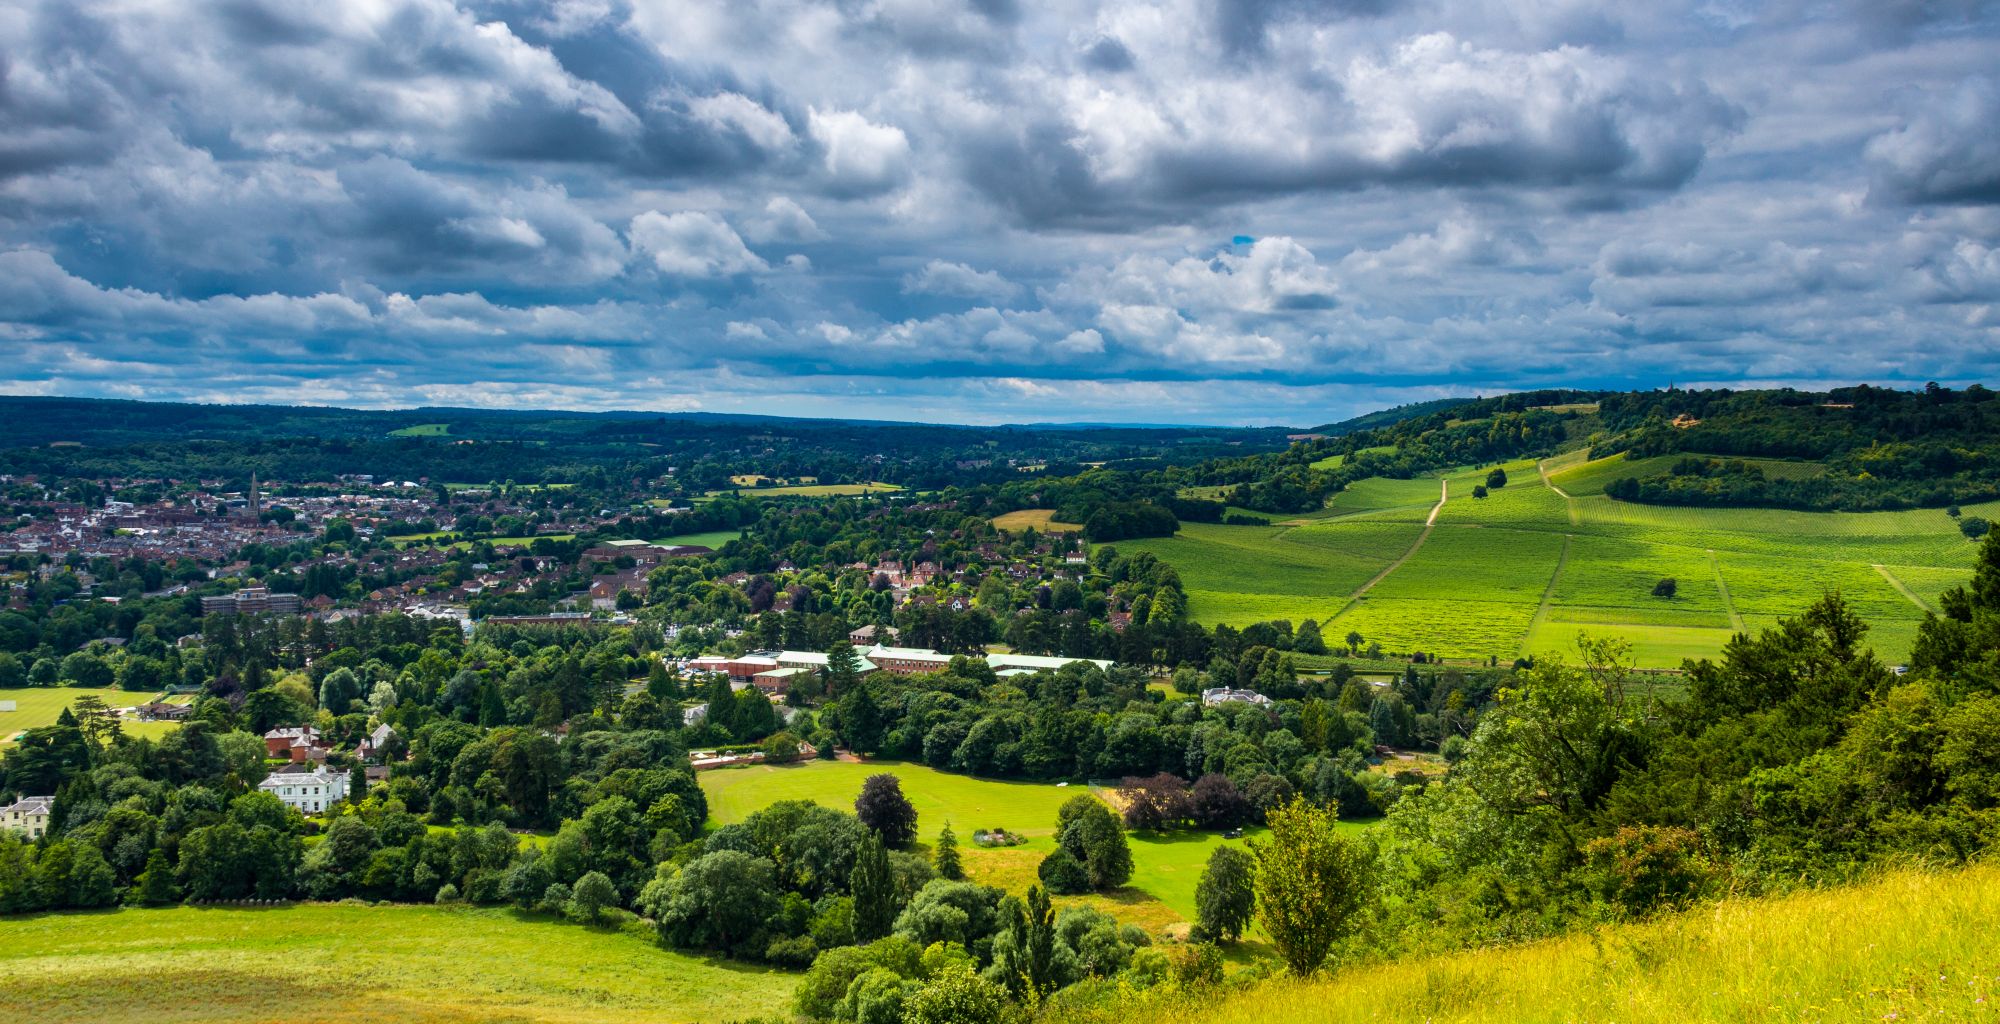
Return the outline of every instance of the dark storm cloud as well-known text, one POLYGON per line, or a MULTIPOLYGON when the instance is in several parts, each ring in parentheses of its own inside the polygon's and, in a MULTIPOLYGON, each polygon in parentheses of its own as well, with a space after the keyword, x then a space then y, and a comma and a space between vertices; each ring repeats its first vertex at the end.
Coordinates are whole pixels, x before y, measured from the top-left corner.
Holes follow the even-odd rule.
POLYGON ((1354 18, 1377 17, 1400 5, 1401 0, 1212 0, 1212 17, 1218 37, 1224 46, 1233 53, 1253 53, 1265 50, 1269 33, 1294 25, 1333 22, 1354 18))
POLYGON ((1322 422, 1346 411, 1439 394, 1570 382, 1965 380, 2000 362, 2000 32, 1992 2, 1606 4, 1387 0, 546 0, 178 1, 0 0, 0 327, 13 389, 239 400, 748 408, 992 420, 1064 418, 1322 422))
POLYGON ((1877 184, 1893 197, 1912 203, 2000 203, 2000 82, 1983 76, 1972 78, 1945 92, 1925 91, 1908 105, 1913 109, 1904 124, 1871 140, 1865 152, 1877 175, 1877 184))

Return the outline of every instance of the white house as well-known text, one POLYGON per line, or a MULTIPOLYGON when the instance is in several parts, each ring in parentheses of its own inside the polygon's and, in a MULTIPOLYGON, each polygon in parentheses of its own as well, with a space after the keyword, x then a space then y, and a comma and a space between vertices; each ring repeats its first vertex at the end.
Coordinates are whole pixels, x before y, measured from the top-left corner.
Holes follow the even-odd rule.
POLYGON ((0 830, 17 830, 30 840, 39 839, 46 831, 53 804, 53 796, 25 796, 8 806, 0 807, 0 830))
POLYGON ((1269 697, 1250 690, 1227 688, 1213 688, 1202 691, 1202 701, 1205 706, 1214 706, 1231 702, 1242 702, 1260 706, 1268 706, 1273 704, 1269 697))
POLYGON ((288 805, 304 813, 320 813, 347 796, 349 773, 318 768, 311 772, 280 773, 270 776, 259 785, 260 790, 271 793, 288 805))

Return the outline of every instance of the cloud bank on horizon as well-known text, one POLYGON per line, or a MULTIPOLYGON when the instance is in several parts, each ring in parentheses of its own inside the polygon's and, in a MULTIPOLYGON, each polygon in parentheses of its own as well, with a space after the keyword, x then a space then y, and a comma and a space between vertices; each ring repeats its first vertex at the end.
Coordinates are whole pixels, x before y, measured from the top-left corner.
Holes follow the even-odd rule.
POLYGON ((1310 424, 1409 400, 1537 386, 1972 381, 2000 366, 2000 4, 1989 0, 1670 0, 1657 4, 1404 0, 352 0, 0 0, 0 391, 205 401, 740 411, 978 422, 1057 420, 1310 424))

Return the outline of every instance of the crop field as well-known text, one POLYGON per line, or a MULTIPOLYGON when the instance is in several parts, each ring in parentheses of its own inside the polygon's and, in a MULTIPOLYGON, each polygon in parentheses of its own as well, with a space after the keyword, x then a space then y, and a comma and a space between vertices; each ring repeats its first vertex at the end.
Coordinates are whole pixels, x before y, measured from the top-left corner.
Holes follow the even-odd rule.
POLYGON ((1315 524, 1293 528, 1224 526, 1212 524, 1184 524, 1176 537, 1118 543, 1120 552, 1149 551, 1176 566, 1189 593, 1191 614, 1200 621, 1240 625, 1283 618, 1296 622, 1309 617, 1323 620, 1339 611, 1350 595, 1408 550, 1421 532, 1421 524, 1372 520, 1315 524))
POLYGON ((642 925, 628 931, 590 929, 500 909, 345 903, 254 909, 184 907, 0 918, 0 1000, 13 1019, 41 1024, 252 1024, 305 1019, 332 1024, 642 1024, 740 1019, 780 1013, 788 1004, 797 976, 765 968, 697 957, 661 948, 642 925))
MULTIPOLYGON (((1154 552, 1180 569, 1196 620, 1242 626, 1256 621, 1318 619, 1329 637, 1356 631, 1392 652, 1423 651, 1450 658, 1487 658, 1572 650, 1578 631, 1629 639, 1641 667, 1677 668, 1685 657, 1714 657, 1736 630, 1757 629, 1797 613, 1828 590, 1838 590, 1871 625, 1870 643, 1892 664, 1906 659, 1920 619, 1945 590, 1968 581, 1975 548, 1940 509, 1855 513, 1647 506, 1615 501, 1599 493, 1618 458, 1589 462, 1572 452, 1540 466, 1528 461, 1506 464, 1510 483, 1477 500, 1470 493, 1488 471, 1479 467, 1448 473, 1449 497, 1422 545, 1411 551, 1437 498, 1438 479, 1360 481, 1334 497, 1324 517, 1263 528, 1186 525, 1176 539, 1121 544, 1154 552), (1677 583, 1674 597, 1654 597, 1652 588, 1665 577, 1677 583), (1356 601, 1347 599, 1391 564, 1396 567, 1356 601), (1542 483, 1543 469, 1568 498, 1542 483)), ((1765 461, 1767 472, 1818 473, 1814 464, 1765 461)), ((2000 519, 2000 502, 1966 507, 1963 513, 2000 519)))
POLYGON ((1546 1024, 1569 1021, 1675 1024, 1690 1021, 1893 1021, 1992 1020, 2000 1000, 2000 867, 1984 865, 1954 872, 1896 871, 1857 885, 1767 899, 1733 899, 1645 922, 1583 930, 1560 938, 1346 967, 1315 982, 1268 981, 1211 1000, 1159 999, 1095 1014, 1058 1015, 1057 1024, 1356 1024, 1381 1021, 1423 1021, 1438 1024, 1546 1024))
POLYGON ((1421 548, 1369 593, 1370 600, 1403 599, 1421 600, 1442 599, 1461 602, 1538 604, 1551 579, 1564 539, 1554 533, 1510 531, 1495 539, 1500 531, 1477 527, 1440 524, 1421 548))
POLYGON ((1021 531, 1031 528, 1041 533, 1078 531, 1082 529, 1080 525, 1055 521, 1055 509, 1023 509, 1003 514, 991 520, 992 525, 1000 530, 1021 531))
MULTIPOLYGON (((0 704, 11 700, 15 705, 15 711, 0 713, 0 745, 11 743, 16 735, 26 730, 54 724, 63 710, 83 696, 97 696, 109 708, 128 708, 153 700, 155 693, 130 691, 114 688, 32 687, 15 689, 0 689, 0 704)), ((140 737, 157 738, 177 727, 173 722, 140 722, 134 719, 120 722, 125 734, 140 737)))
MULTIPOLYGON (((864 763, 818 761, 788 766, 760 766, 704 772, 699 777, 715 822, 727 825, 779 800, 808 799, 826 806, 850 810, 867 776, 888 772, 900 778, 906 796, 918 811, 920 851, 926 853, 942 825, 949 820, 960 841, 962 857, 969 879, 1020 894, 1036 881, 1036 867, 1054 847, 1054 825, 1058 808, 1074 796, 1093 792, 1085 787, 981 779, 942 772, 919 764, 889 761, 864 763), (1028 838, 1027 844, 986 850, 970 842, 974 830, 1000 827, 1028 838)), ((1058 904, 1083 903, 1160 933, 1194 918, 1194 890, 1210 852, 1222 843, 1243 843, 1210 833, 1178 833, 1162 836, 1130 834, 1134 863, 1131 885, 1110 893, 1058 900, 1058 904)), ((1363 829, 1373 822, 1341 823, 1344 829, 1363 829)), ((1247 830, 1246 839, 1262 836, 1262 828, 1247 830)))
POLYGON ((1328 508, 1346 513, 1403 508, 1417 508, 1426 513, 1437 502, 1440 489, 1438 478, 1420 477, 1408 480, 1373 478, 1357 481, 1332 496, 1328 503, 1328 508))
POLYGON ((1955 587, 1971 585, 1972 571, 1964 569, 1946 569, 1918 566, 1902 566, 1890 565, 1880 567, 1879 571, 1884 572, 1931 610, 1940 610, 1942 594, 1955 587))

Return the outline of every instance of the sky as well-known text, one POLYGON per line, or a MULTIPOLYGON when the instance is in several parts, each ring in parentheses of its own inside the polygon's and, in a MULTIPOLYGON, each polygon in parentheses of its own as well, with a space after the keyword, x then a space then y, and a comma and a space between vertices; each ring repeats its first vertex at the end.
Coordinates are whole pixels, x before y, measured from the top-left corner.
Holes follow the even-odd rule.
POLYGON ((0 393, 383 407, 695 410, 975 423, 1075 421, 1311 425, 1410 401, 1529 388, 1994 383, 2000 362, 2000 3, 1989 0, 1157 0, 340 0, 0 0, 0 393))

